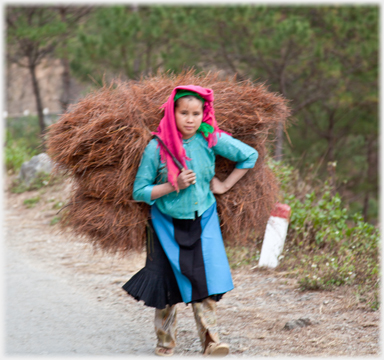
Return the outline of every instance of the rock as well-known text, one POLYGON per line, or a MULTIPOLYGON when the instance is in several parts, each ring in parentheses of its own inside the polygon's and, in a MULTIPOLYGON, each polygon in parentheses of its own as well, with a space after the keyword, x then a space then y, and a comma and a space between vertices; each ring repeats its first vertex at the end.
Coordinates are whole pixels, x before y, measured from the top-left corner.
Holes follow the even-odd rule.
POLYGON ((378 327, 378 325, 374 323, 363 323, 362 326, 365 327, 378 327))
POLYGON ((24 182, 28 188, 39 173, 43 173, 50 174, 52 170, 53 165, 49 156, 45 153, 40 154, 33 157, 28 161, 23 163, 18 177, 19 180, 24 182))
POLYGON ((304 327, 312 324, 311 320, 308 318, 300 318, 300 319, 289 321, 286 323, 283 329, 286 330, 290 330, 301 327, 304 327))

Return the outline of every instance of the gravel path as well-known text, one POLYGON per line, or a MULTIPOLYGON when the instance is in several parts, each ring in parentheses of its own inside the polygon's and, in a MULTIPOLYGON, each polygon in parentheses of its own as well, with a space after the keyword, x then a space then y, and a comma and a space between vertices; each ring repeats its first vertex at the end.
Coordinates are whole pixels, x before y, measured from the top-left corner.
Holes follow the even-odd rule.
MULTIPOLYGON (((138 328, 133 328, 127 313, 120 314, 112 309, 107 308, 90 297, 85 295, 83 290, 75 286, 74 282, 46 271, 37 267, 13 249, 7 249, 6 320, 7 327, 6 352, 13 355, 73 355, 149 354, 152 349, 152 341, 148 336, 140 340, 140 332, 138 328)), ((144 321, 148 320, 146 315, 144 321)), ((142 320, 137 317, 137 321, 142 320)))
MULTIPOLYGON (((7 355, 138 355, 153 356, 156 341, 153 329, 154 311, 128 296, 120 287, 145 264, 145 255, 132 253, 122 258, 93 253, 89 246, 78 241, 69 241, 69 234, 58 234, 55 226, 48 225, 57 211, 52 209, 53 201, 64 200, 68 190, 63 184, 33 192, 18 194, 7 193, 4 221, 6 233, 4 247, 6 258, 5 285, 5 350, 7 355), (27 209, 23 204, 23 200, 38 195, 42 198, 35 208, 27 209)), ((244 268, 232 271, 235 289, 224 296, 218 306, 218 322, 222 340, 230 344, 231 350, 229 357, 248 356, 352 356, 377 357, 380 353, 380 311, 372 311, 357 301, 352 289, 347 287, 331 292, 301 292, 295 279, 287 278, 284 273, 244 268), (308 317, 309 322, 306 327, 284 330, 286 322, 308 317)), ((200 346, 190 305, 178 304, 178 344, 175 355, 201 357, 200 346)))

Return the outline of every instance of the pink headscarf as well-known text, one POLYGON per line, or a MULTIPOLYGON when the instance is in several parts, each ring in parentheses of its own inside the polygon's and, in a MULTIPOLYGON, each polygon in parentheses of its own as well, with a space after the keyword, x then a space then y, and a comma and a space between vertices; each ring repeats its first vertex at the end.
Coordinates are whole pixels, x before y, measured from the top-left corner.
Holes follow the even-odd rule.
MULTIPOLYGON (((214 128, 214 132, 206 137, 203 135, 208 143, 208 148, 217 144, 217 138, 216 134, 223 132, 218 126, 215 117, 213 105, 214 96, 211 89, 193 85, 187 85, 185 86, 177 86, 172 92, 166 103, 165 103, 160 107, 164 109, 164 116, 160 122, 156 132, 153 132, 154 136, 156 134, 165 144, 179 162, 187 169, 186 160, 192 160, 186 156, 186 152, 182 145, 182 135, 177 128, 174 112, 174 97, 178 89, 188 90, 195 92, 205 99, 205 102, 203 112, 203 122, 206 122, 214 128)), ((160 149, 161 162, 166 162, 168 173, 168 181, 178 190, 177 179, 180 171, 167 151, 159 143, 160 149)))

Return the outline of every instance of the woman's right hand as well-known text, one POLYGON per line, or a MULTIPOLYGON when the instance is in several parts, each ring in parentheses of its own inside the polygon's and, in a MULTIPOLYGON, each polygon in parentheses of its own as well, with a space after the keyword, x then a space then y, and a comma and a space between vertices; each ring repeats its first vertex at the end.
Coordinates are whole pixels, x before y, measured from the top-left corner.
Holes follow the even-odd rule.
POLYGON ((196 175, 192 170, 188 169, 189 170, 182 170, 177 179, 177 181, 179 189, 184 189, 188 187, 196 182, 196 175))

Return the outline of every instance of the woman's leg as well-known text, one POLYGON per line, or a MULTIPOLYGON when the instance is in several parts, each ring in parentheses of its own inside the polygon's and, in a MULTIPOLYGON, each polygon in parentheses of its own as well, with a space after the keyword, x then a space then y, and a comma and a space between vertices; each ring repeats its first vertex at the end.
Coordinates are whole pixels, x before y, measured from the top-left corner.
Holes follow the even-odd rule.
POLYGON ((192 306, 198 331, 204 354, 209 355, 224 356, 228 354, 229 350, 229 346, 224 343, 220 343, 217 325, 216 308, 216 301, 209 297, 200 302, 194 303, 193 302, 192 306))
POLYGON ((155 330, 157 338, 157 348, 161 348, 165 349, 159 351, 162 352, 166 355, 170 354, 176 345, 177 323, 177 312, 176 305, 170 306, 167 305, 165 309, 155 309, 155 330), (166 349, 171 349, 170 351, 166 351, 166 349))
POLYGON ((201 302, 197 302, 192 304, 193 309, 198 332, 203 349, 205 349, 209 342, 219 343, 219 338, 217 326, 216 311, 216 301, 208 297, 201 302))

